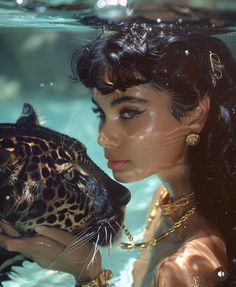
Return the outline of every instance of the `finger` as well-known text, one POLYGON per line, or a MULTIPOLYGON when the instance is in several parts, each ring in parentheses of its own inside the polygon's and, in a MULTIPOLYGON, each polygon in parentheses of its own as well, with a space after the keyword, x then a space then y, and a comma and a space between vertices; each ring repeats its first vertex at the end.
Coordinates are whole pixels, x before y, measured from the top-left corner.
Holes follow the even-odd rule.
POLYGON ((73 239, 74 235, 71 233, 67 231, 62 230, 58 228, 49 227, 43 226, 37 226, 35 229, 35 231, 39 234, 49 238, 55 241, 64 245, 66 245, 73 239))
POLYGON ((4 248, 5 250, 5 247, 4 247, 6 239, 10 238, 9 237, 1 233, 0 234, 0 247, 4 248))
POLYGON ((14 237, 19 237, 20 235, 10 224, 4 221, 5 222, 1 221, 0 222, 0 227, 3 231, 3 232, 9 236, 14 237))
POLYGON ((13 238, 3 234, 0 234, 0 247, 1 247, 9 251, 20 252, 21 252, 21 249, 25 249, 22 247, 25 246, 25 242, 22 240, 17 238, 13 238))
POLYGON ((9 251, 12 251, 21 253, 27 255, 29 254, 32 258, 32 253, 35 251, 41 250, 62 248, 62 245, 60 248, 59 243, 58 243, 54 241, 43 236, 37 236, 25 238, 12 238, 2 234, 0 234, 0 247, 1 247, 9 251))

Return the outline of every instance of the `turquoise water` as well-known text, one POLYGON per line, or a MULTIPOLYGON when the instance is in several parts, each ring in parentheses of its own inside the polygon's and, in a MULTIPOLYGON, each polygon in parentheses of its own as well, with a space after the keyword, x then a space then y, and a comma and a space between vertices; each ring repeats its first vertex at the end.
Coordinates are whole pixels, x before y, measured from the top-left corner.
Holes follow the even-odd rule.
MULTIPOLYGON (((236 11, 236 1, 224 1, 224 7, 221 1, 153 1, 145 2, 145 10, 141 1, 110 1, 113 5, 101 6, 104 1, 79 1, 84 5, 73 9, 70 5, 70 10, 60 11, 57 5, 78 3, 78 1, 42 1, 39 6, 31 6, 37 2, 23 0, 9 1, 0 1, 0 122, 14 122, 20 114, 24 102, 30 103, 38 110, 42 123, 47 127, 77 138, 87 146, 89 156, 111 176, 111 171, 107 168, 102 149, 97 145, 97 131, 98 125, 96 117, 91 111, 90 92, 71 80, 71 72, 70 59, 75 50, 97 37, 102 31, 78 24, 78 19, 90 15, 111 18, 118 20, 129 17, 143 10, 143 15, 153 13, 153 3, 160 5, 164 3, 171 4, 183 3, 195 8, 214 9, 226 13, 236 11), (54 9, 49 8, 48 4, 55 6, 54 9)), ((149 204, 153 194, 159 184, 159 180, 155 177, 151 177, 146 180, 133 184, 125 185, 132 191, 132 198, 127 208, 126 224, 137 240, 141 239, 149 204)), ((65 287, 73 286, 75 280, 70 275, 42 269, 36 264, 25 262, 23 267, 14 268, 19 273, 11 276, 12 281, 2 283, 4 287, 29 287, 56 286, 65 287)), ((114 280, 115 286, 130 286, 132 263, 139 254, 134 252, 121 250, 118 246, 114 248, 102 250, 103 258, 103 266, 111 268, 114 273, 114 280)), ((199 13, 193 17, 191 7, 182 11, 181 17, 170 9, 170 13, 161 6, 164 9, 157 11, 156 19, 178 19, 200 17, 199 13)), ((228 23, 232 31, 218 36, 224 39, 234 52, 236 45, 235 22, 228 23)), ((227 22, 214 17, 214 23, 227 22)), ((230 19, 229 15, 225 18, 230 19)))

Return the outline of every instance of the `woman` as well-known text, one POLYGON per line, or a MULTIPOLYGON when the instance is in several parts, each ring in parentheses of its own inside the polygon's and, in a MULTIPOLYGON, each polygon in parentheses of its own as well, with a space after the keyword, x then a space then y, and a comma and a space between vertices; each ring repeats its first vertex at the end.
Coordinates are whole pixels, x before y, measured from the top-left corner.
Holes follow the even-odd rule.
MULTIPOLYGON (((94 90, 92 101, 95 105, 94 110, 99 115, 100 121, 98 142, 104 149, 105 155, 116 179, 122 182, 134 182, 155 174, 160 178, 163 184, 155 193, 150 210, 150 215, 143 242, 139 244, 134 243, 130 235, 131 244, 122 244, 123 248, 141 248, 142 252, 133 269, 134 286, 156 286, 163 287, 182 286, 233 286, 235 273, 234 263, 236 238, 233 233, 236 221, 235 194, 236 187, 234 154, 236 142, 235 107, 236 107, 235 86, 236 64, 226 45, 219 39, 198 33, 175 33, 161 31, 150 24, 133 24, 114 35, 97 40, 81 50, 75 66, 78 79, 86 86, 94 90), (221 282, 221 274, 229 273, 227 280, 221 282)), ((3 229, 7 235, 1 235, 1 246, 10 250, 21 252, 47 268, 54 259, 53 269, 72 273, 78 280, 77 286, 93 286, 91 280, 95 279, 97 286, 108 286, 101 268, 102 263, 99 252, 92 267, 83 268, 92 258, 87 255, 92 247, 88 245, 65 258, 62 263, 55 259, 70 239, 71 235, 63 231, 42 227, 37 227, 38 237, 23 240, 11 237, 18 234, 9 226, 2 224, 3 229), (78 256, 85 259, 80 264, 74 260, 78 256)))

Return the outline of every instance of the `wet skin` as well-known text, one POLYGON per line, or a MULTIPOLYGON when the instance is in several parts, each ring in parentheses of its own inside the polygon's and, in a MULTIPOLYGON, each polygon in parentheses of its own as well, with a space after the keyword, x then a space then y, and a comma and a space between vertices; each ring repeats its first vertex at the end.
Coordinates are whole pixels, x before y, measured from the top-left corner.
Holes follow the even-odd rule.
MULTIPOLYGON (((205 98, 200 102, 198 107, 179 120, 174 117, 171 111, 171 95, 166 91, 159 91, 154 89, 149 85, 141 85, 129 88, 125 92, 117 91, 107 95, 103 95, 95 89, 92 101, 96 104, 94 110, 99 116, 100 120, 98 142, 104 149, 105 156, 108 160, 108 167, 112 168, 113 176, 120 182, 131 182, 140 180, 155 174, 171 187, 170 193, 174 199, 186 194, 192 192, 189 176, 188 164, 187 160, 188 146, 185 141, 187 135, 193 132, 200 133, 206 121, 210 105, 209 98, 205 98)), ((134 287, 150 286, 141 284, 151 283, 149 275, 156 270, 156 274, 151 274, 160 287, 173 287, 178 281, 178 286, 215 286, 216 280, 214 273, 215 267, 227 265, 226 255, 223 242, 218 232, 200 215, 196 214, 186 226, 185 233, 181 232, 173 239, 172 237, 164 241, 153 249, 143 251, 139 260, 135 263, 133 272, 134 278, 134 287), (200 275, 200 282, 206 282, 201 285, 192 285, 200 275), (181 249, 177 249, 176 239, 181 245, 181 249), (190 277, 185 275, 188 271, 192 273, 190 277), (201 268, 194 263, 200 262, 201 268), (173 257, 167 256, 173 252, 173 257), (153 265, 155 269, 148 269, 153 265)), ((179 218, 187 210, 181 210, 174 218, 157 216, 145 235, 144 240, 149 240, 161 234, 162 230, 166 230, 167 226, 179 218)), ((152 205, 154 205, 159 193, 157 190, 152 205)))
POLYGON ((185 140, 186 136, 191 132, 198 132, 201 127, 194 121, 199 111, 177 120, 171 113, 171 102, 170 95, 165 91, 154 90, 150 85, 140 85, 126 89, 126 92, 116 91, 107 95, 103 95, 95 89, 92 101, 96 104, 94 110, 99 115, 100 121, 98 141, 100 145, 104 148, 105 155, 108 159, 108 166, 112 169, 114 177, 121 182, 131 182, 143 179, 151 175, 156 174, 163 175, 167 173, 169 175, 171 169, 180 166, 185 166, 187 147, 185 140))
MULTIPOLYGON (((200 133, 207 118, 209 107, 209 101, 207 97, 199 103, 197 108, 178 121, 171 113, 171 101, 168 92, 154 90, 148 84, 128 88, 124 93, 117 91, 108 95, 102 95, 98 91, 94 92, 93 100, 96 104, 95 109, 100 118, 100 122, 98 142, 104 148, 105 156, 109 159, 108 164, 112 169, 114 177, 121 182, 130 182, 143 179, 156 173, 163 180, 171 184, 174 199, 184 194, 191 192, 191 186, 188 181, 188 164, 186 158, 188 148, 184 138, 191 132, 200 133)), ((134 266, 134 287, 144 286, 145 279, 151 274, 152 278, 156 278, 157 286, 162 287, 173 287, 177 286, 187 287, 194 286, 194 279, 185 276, 187 272, 194 271, 196 276, 201 276, 200 281, 205 281, 205 285, 201 284, 195 286, 215 286, 214 267, 226 264, 226 256, 223 243, 219 234, 209 226, 207 221, 197 213, 189 222, 184 231, 176 234, 177 238, 170 237, 154 249, 145 250, 134 266), (181 248, 176 250, 176 240, 181 242, 181 248), (153 270, 149 270, 149 266, 154 266, 153 270), (208 256, 211 252, 215 256, 208 256), (172 252, 173 256, 168 256, 172 252), (204 244, 205 249, 201 248, 204 244)), ((48 243, 43 236, 40 241, 41 251, 35 238, 31 240, 29 247, 24 247, 25 241, 14 240, 1 235, 2 246, 11 250, 19 251, 28 255, 45 266, 44 259, 38 256, 36 250, 40 250, 40 254, 48 248, 41 245, 48 243)), ((143 240, 149 240, 160 234, 167 224, 166 218, 157 215, 145 236, 143 240)), ((52 239, 50 243, 53 250, 57 248, 58 234, 50 233, 46 228, 41 234, 52 239)), ((81 279, 81 267, 75 263, 73 263, 74 272, 70 272, 81 279)), ((90 279, 100 272, 100 258, 96 257, 99 261, 94 265, 98 269, 90 275, 90 279)), ((61 266, 56 266, 56 270, 68 270, 68 262, 61 266)), ((160 194, 158 190, 154 195, 153 205, 160 194)), ((167 218, 169 224, 173 225, 172 218, 167 218)), ((50 253, 46 251, 50 263, 50 253)), ((12 235, 9 231, 5 229, 6 234, 12 235)), ((81 251, 79 249, 77 257, 81 251)))

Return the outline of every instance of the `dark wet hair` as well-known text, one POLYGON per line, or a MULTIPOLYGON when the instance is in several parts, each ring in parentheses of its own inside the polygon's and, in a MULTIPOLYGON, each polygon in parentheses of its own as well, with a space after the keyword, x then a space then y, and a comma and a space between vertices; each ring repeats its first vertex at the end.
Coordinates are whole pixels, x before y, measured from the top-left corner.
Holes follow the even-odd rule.
POLYGON ((198 145, 189 149, 189 157, 192 185, 198 201, 198 209, 223 233, 230 263, 230 276, 224 286, 236 286, 236 170, 236 64, 227 46, 223 41, 216 37, 200 33, 166 33, 161 30, 153 29, 151 25, 139 24, 127 28, 106 37, 101 38, 80 50, 74 67, 79 80, 87 87, 98 89, 101 93, 106 94, 118 89, 123 91, 129 87, 142 84, 149 83, 159 90, 166 90, 171 94, 172 114, 178 119, 189 111, 193 110, 205 96, 210 96, 211 106, 206 124, 201 134, 201 140, 198 145), (210 57, 210 51, 218 56, 221 62, 218 66, 223 78, 217 79, 211 66, 210 57))

